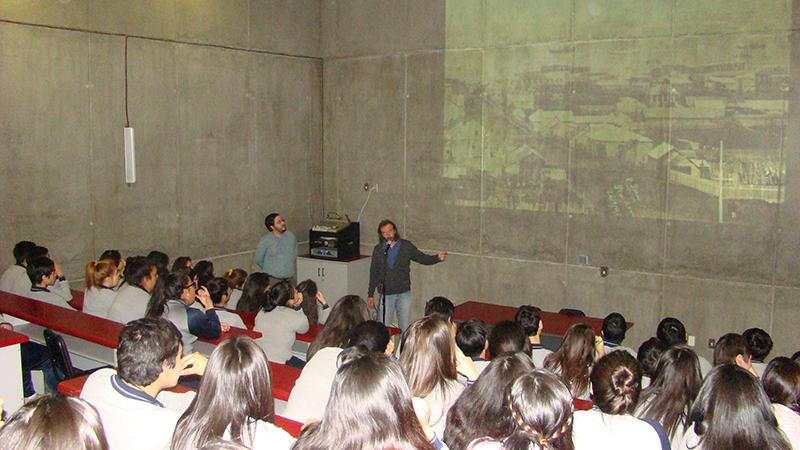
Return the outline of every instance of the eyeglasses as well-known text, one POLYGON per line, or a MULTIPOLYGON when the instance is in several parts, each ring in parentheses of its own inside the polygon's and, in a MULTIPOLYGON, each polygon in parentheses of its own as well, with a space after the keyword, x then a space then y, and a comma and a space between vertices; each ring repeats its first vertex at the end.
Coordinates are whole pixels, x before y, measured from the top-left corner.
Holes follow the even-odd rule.
POLYGON ((184 287, 186 288, 183 289, 190 289, 197 286, 197 284, 196 282, 192 282, 192 283, 184 287))

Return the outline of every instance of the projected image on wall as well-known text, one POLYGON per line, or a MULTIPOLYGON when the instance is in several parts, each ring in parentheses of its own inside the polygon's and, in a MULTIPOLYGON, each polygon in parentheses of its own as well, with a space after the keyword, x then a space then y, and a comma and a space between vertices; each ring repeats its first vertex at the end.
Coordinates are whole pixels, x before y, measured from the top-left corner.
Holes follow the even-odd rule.
MULTIPOLYGON (((751 34, 707 37, 628 39, 585 42, 557 42, 449 53, 445 62, 445 136, 443 177, 455 185, 482 177, 482 198, 467 190, 453 202, 465 206, 611 216, 727 223, 732 222, 751 223, 783 200, 782 185, 786 174, 781 162, 787 107, 789 44, 786 35, 751 34)), ((459 10, 448 10, 449 28, 458 29, 459 10)))

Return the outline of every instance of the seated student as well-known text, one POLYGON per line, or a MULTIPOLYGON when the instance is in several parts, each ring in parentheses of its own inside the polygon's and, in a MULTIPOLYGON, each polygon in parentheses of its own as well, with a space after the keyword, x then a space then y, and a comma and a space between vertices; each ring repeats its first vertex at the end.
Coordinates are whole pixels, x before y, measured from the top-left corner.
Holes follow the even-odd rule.
POLYGON ((124 281, 123 275, 125 266, 125 261, 118 250, 110 249, 103 252, 98 259, 98 261, 103 260, 111 260, 117 268, 118 279, 118 284, 115 288, 115 290, 119 289, 124 281))
POLYGON ((3 449, 8 450, 71 449, 78 450, 108 450, 109 446, 103 426, 97 411, 85 401, 79 398, 58 394, 43 396, 29 402, 16 411, 4 424, 0 420, 0 439, 3 449))
POLYGON ((302 303, 302 308, 311 328, 319 324, 326 324, 331 311, 330 306, 322 292, 318 288, 317 284, 312 280, 308 279, 301 282, 297 285, 297 290, 302 293, 304 299, 315 299, 318 301, 308 301, 302 303))
POLYGON ((266 299, 270 286, 270 280, 268 275, 261 272, 254 272, 249 275, 245 282, 242 295, 236 306, 236 312, 256 313, 261 309, 261 305, 266 303, 266 299))
POLYGON ((656 422, 651 423, 637 418, 632 415, 639 399, 641 370, 635 358, 626 352, 614 351, 595 362, 591 377, 594 404, 598 409, 574 412, 573 435, 575 450, 594 449, 639 450, 669 450, 669 443, 661 426, 656 422), (662 434, 665 438, 662 447, 662 434))
POLYGON ((441 442, 431 431, 420 424, 411 393, 396 362, 384 355, 365 351, 357 347, 351 347, 341 354, 339 367, 330 390, 330 399, 320 421, 309 425, 299 437, 293 449, 297 450, 312 449, 427 449, 434 448, 432 441, 441 442))
POLYGON ((487 355, 490 360, 495 358, 504 354, 521 352, 530 356, 530 351, 529 342, 522 328, 516 322, 510 321, 501 321, 492 327, 488 337, 487 355))
POLYGON ((38 245, 29 249, 25 262, 26 273, 24 277, 19 277, 15 279, 14 284, 9 291, 10 292, 18 295, 27 296, 30 291, 31 285, 31 281, 27 274, 27 270, 28 262, 36 258, 45 257, 49 258, 49 250, 46 248, 38 245))
MULTIPOLYGON (((359 295, 346 295, 340 299, 332 309, 326 324, 310 345, 307 351, 306 361, 311 360, 316 353, 320 350, 327 347, 341 347, 350 331, 357 326, 370 318, 370 312, 367 304, 359 295)), ((315 303, 321 301, 318 297, 315 303)), ((304 295, 303 299, 308 299, 304 295)), ((323 301, 325 297, 320 297, 323 301)), ((308 302, 312 302, 309 297, 308 302)))
MULTIPOLYGON (((678 318, 668 317, 661 320, 657 328, 657 338, 663 342, 665 349, 675 345, 686 345, 688 336, 684 325, 678 318)), ((702 374, 704 378, 711 370, 712 366, 707 359, 697 354, 702 374)))
POLYGON ((635 415, 640 418, 654 420, 660 423, 669 438, 672 450, 686 450, 686 439, 689 422, 689 412, 702 383, 698 360, 694 351, 685 346, 680 345, 669 348, 657 362, 656 374, 651 385, 641 393, 639 403, 635 411, 635 415))
POLYGON ((221 333, 230 327, 220 322, 206 288, 202 288, 198 291, 195 284, 184 270, 175 273, 171 273, 159 278, 147 307, 146 318, 164 317, 174 324, 182 334, 182 345, 186 352, 190 353, 197 338, 218 339, 221 333), (202 310, 190 307, 198 299, 202 306, 202 310))
POLYGON ((413 396, 423 398, 428 403, 431 410, 429 425, 439 436, 443 435, 447 412, 464 389, 463 385, 457 381, 457 373, 464 375, 470 384, 478 378, 478 374, 471 360, 456 350, 455 339, 450 330, 450 324, 439 315, 433 314, 411 323, 404 333, 399 363, 413 396))
POLYGON ((30 250, 37 246, 35 243, 28 241, 20 241, 13 247, 13 255, 15 264, 7 268, 0 277, 0 290, 8 292, 14 293, 14 286, 21 282, 24 283, 29 281, 26 270, 28 254, 30 250))
POLYGON ((125 280, 124 286, 120 287, 112 303, 107 316, 108 320, 124 323, 144 317, 150 297, 150 293, 153 289, 158 278, 157 269, 144 256, 135 256, 127 258, 124 274, 125 280))
POLYGON ((87 263, 85 271, 86 274, 85 279, 86 290, 84 295, 83 312, 95 316, 105 318, 117 294, 115 290, 119 283, 119 274, 117 270, 117 265, 111 260, 100 260, 87 263))
POLYGON ((572 397, 567 387, 559 377, 544 369, 537 369, 516 378, 507 390, 507 398, 504 402, 503 421, 511 423, 508 434, 499 438, 487 437, 476 439, 466 448, 473 450, 513 450, 520 449, 573 450, 573 419, 574 409, 572 397))
POLYGON ((57 271, 55 263, 50 259, 46 257, 38 257, 28 261, 26 269, 31 285, 28 292, 25 296, 37 300, 63 307, 71 308, 67 302, 71 297, 69 285, 62 275, 57 271))
POLYGON ((242 269, 237 268, 226 271, 223 277, 227 279, 229 287, 232 289, 231 295, 227 307, 232 310, 237 310, 238 303, 243 293, 243 289, 248 273, 242 269))
POLYGON ((757 378, 744 369, 732 364, 723 364, 713 368, 704 380, 690 413, 689 437, 687 439, 687 448, 697 450, 743 449, 791 450, 791 446, 779 428, 769 400, 757 378))
POLYGON ((621 345, 626 336, 627 326, 626 321, 623 315, 616 312, 612 312, 604 318, 602 326, 602 335, 604 343, 604 349, 606 354, 612 351, 623 350, 636 357, 637 353, 632 349, 621 345))
MULTIPOLYGON (((38 343, 31 341, 20 343, 20 352, 22 375, 23 396, 27 399, 35 395, 36 393, 31 374, 31 370, 41 370, 46 388, 51 392, 56 392, 58 383, 60 382, 58 375, 52 366, 51 355, 47 347, 38 343)), ((4 316, 0 313, 0 327, 8 330, 13 331, 14 327, 12 323, 6 322, 4 316)))
POLYGON ((180 256, 175 259, 172 265, 171 270, 173 272, 183 269, 195 268, 194 267, 192 260, 189 256, 180 256))
POLYGON ((116 353, 117 369, 101 369, 91 374, 85 382, 80 396, 97 409, 105 429, 110 447, 116 450, 129 450, 163 449, 169 446, 177 421, 196 395, 192 392, 180 394, 166 391, 176 385, 181 375, 203 375, 207 361, 206 357, 197 353, 183 357, 180 333, 173 323, 162 318, 136 320, 126 324, 119 335, 116 353))
POLYGON ((595 339, 594 331, 590 326, 583 324, 574 324, 567 331, 560 347, 545 359, 544 367, 556 374, 561 376, 575 398, 590 400, 591 388, 589 376, 595 359, 595 353, 599 357, 603 355, 604 351, 601 339, 595 339))
POLYGON ((769 334, 761 328, 750 328, 743 333, 743 336, 747 342, 747 345, 751 355, 752 364, 759 376, 763 375, 767 365, 766 359, 773 347, 773 342, 769 334))
POLYGON ((758 378, 758 374, 753 367, 747 343, 743 336, 735 333, 727 333, 718 339, 714 349, 714 365, 717 366, 721 364, 734 364, 746 370, 758 378))
POLYGON ((655 377, 656 373, 656 367, 663 352, 666 349, 662 341, 655 337, 651 337, 640 345, 637 354, 637 359, 639 362, 642 369, 642 389, 647 388, 655 377))
POLYGON ((448 446, 453 449, 465 448, 470 442, 480 437, 503 438, 511 434, 514 428, 514 420, 504 411, 510 406, 506 398, 507 386, 515 381, 518 377, 536 369, 529 356, 519 351, 518 353, 508 353, 495 357, 474 384, 467 387, 450 409, 447 415, 446 426, 443 439, 448 446))
POLYGON ((437 296, 432 298, 425 304, 424 315, 428 316, 432 314, 437 314, 452 323, 452 319, 454 312, 454 304, 447 297, 437 296))
POLYGON ((302 294, 295 289, 290 280, 283 280, 270 288, 258 314, 255 319, 254 330, 262 333, 262 337, 256 341, 266 353, 270 361, 302 368, 304 362, 292 354, 291 350, 297 333, 301 334, 307 332, 309 328, 307 320, 302 310, 301 304, 304 300, 302 294))
POLYGON ((160 276, 166 275, 169 271, 169 256, 161 251, 153 250, 147 256, 148 261, 155 266, 158 274, 160 276))
POLYGON ((286 408, 281 415, 285 417, 303 423, 311 419, 321 419, 328 403, 328 398, 338 366, 338 358, 344 348, 360 347, 370 352, 384 353, 389 357, 394 350, 394 346, 391 340, 389 331, 383 323, 371 320, 362 323, 351 330, 341 348, 337 347, 327 347, 320 350, 305 365, 290 394, 286 408))
POLYGON ((208 281, 205 286, 211 299, 220 322, 229 324, 231 326, 246 329, 245 325, 241 318, 238 314, 228 311, 225 306, 230 302, 231 290, 226 279, 221 277, 217 277, 208 281))
POLYGON ((541 318, 541 309, 535 306, 528 305, 524 305, 519 307, 515 315, 515 320, 522 328, 528 338, 531 349, 531 356, 533 361, 537 368, 543 368, 545 358, 552 353, 549 349, 544 348, 541 343, 541 335, 543 331, 543 326, 541 318))
POLYGON ((780 430, 785 434, 793 449, 800 449, 800 365, 789 358, 783 357, 776 357, 769 363, 762 379, 764 389, 772 404, 773 411, 777 419, 780 430))
POLYGON ((215 277, 214 272, 214 267, 212 262, 207 260, 201 260, 193 267, 197 275, 197 281, 199 287, 205 287, 207 282, 215 277))
POLYGON ((284 430, 275 426, 274 401, 272 394, 270 369, 265 353, 248 337, 237 336, 225 340, 214 349, 209 358, 198 393, 178 422, 172 440, 171 450, 193 450, 208 444, 211 440, 223 438, 256 449, 289 449, 295 440, 284 430))
POLYGON ((474 318, 458 324, 455 338, 457 346, 465 356, 470 358, 473 362, 476 369, 479 374, 489 365, 487 354, 488 343, 487 334, 487 325, 480 319, 474 318))

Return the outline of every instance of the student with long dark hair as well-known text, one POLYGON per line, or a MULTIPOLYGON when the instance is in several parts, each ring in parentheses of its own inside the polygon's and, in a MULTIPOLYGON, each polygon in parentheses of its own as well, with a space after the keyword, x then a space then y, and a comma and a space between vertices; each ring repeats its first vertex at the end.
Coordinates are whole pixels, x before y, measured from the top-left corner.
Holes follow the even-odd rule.
POLYGON ((213 303, 217 315, 221 323, 226 323, 231 326, 244 329, 246 327, 241 317, 237 314, 226 309, 226 307, 230 300, 232 291, 228 284, 227 278, 217 277, 206 282, 205 286, 213 303))
POLYGON ((366 351, 355 346, 342 352, 339 368, 335 376, 330 393, 330 398, 321 421, 309 425, 302 433, 292 448, 296 450, 319 449, 434 449, 417 418, 410 392, 398 364, 385 355, 366 351))
POLYGON ((116 288, 120 279, 116 264, 111 260, 102 260, 88 262, 85 269, 85 284, 86 288, 82 312, 99 317, 105 318, 117 294, 116 288))
POLYGON ((188 276, 186 271, 182 270, 159 278, 148 305, 146 317, 151 318, 163 317, 171 321, 182 334, 182 344, 185 353, 192 353, 193 344, 198 338, 217 339, 223 331, 229 330, 229 325, 221 324, 217 315, 212 301, 205 287, 198 291, 195 282, 188 276), (191 306, 196 301, 200 301, 203 310, 191 306))
POLYGON ((489 332, 487 353, 490 359, 493 359, 504 354, 521 352, 530 356, 530 346, 528 338, 520 325, 512 321, 501 321, 493 326, 489 332))
POLYGON ((656 422, 648 422, 636 418, 632 414, 637 404, 640 392, 641 372, 638 362, 631 354, 625 351, 613 351, 599 359, 594 365, 591 376, 594 403, 597 409, 588 411, 577 411, 574 418, 573 437, 576 450, 598 449, 635 450, 669 450, 669 442, 661 426, 656 422))
POLYGON ((321 332, 317 335, 309 347, 307 353, 306 361, 310 361, 319 350, 326 347, 341 347, 347 335, 352 329, 370 318, 369 309, 366 302, 358 295, 347 295, 338 300, 332 309, 327 321, 321 332))
POLYGON ((169 256, 165 253, 157 250, 154 250, 147 254, 147 258, 150 262, 153 265, 157 268, 157 272, 159 276, 163 276, 169 273, 170 263, 169 265, 170 260, 169 256))
POLYGON ((686 448, 701 450, 734 449, 747 450, 790 450, 792 447, 780 430, 768 398, 757 378, 746 370, 733 364, 723 364, 714 368, 705 379, 691 410, 690 415, 692 427, 686 448))
POLYGON ((318 288, 317 284, 312 280, 308 279, 301 282, 297 285, 297 290, 303 294, 303 298, 310 300, 302 302, 302 309, 307 318, 310 328, 319 324, 325 324, 331 312, 330 306, 322 292, 318 288), (314 298, 317 301, 309 301, 314 298))
POLYGON ((203 381, 196 397, 178 422, 172 442, 171 450, 187 450, 199 448, 216 438, 223 438, 256 449, 289 449, 295 440, 287 433, 274 425, 274 401, 272 395, 270 370, 266 356, 261 348, 249 337, 236 336, 225 340, 216 347, 210 356, 203 377, 203 381))
POLYGON ((448 412, 443 440, 453 450, 465 448, 473 440, 482 437, 488 437, 499 439, 510 435, 514 427, 514 422, 505 411, 509 406, 506 400, 506 386, 522 375, 535 369, 534 363, 525 353, 508 353, 495 357, 478 378, 476 382, 466 388, 448 412))
MULTIPOLYGON (((544 369, 536 369, 517 378, 506 389, 503 414, 503 420, 511 424, 509 434, 498 440, 490 437, 481 438, 466 447, 471 450, 573 450, 572 428, 573 416, 573 400, 568 388, 559 377, 544 369)), ((456 450, 464 447, 450 447, 456 450)))
POLYGON ((261 305, 266 303, 266 297, 270 287, 269 275, 261 272, 254 272, 249 275, 245 282, 242 295, 236 306, 236 310, 240 312, 252 313, 256 313, 261 309, 261 305))
POLYGON ((0 442, 4 450, 105 450, 109 448, 104 429, 98 413, 90 404, 80 398, 56 394, 42 396, 25 404, 12 415, 4 425, 0 421, 0 442))
POLYGON ((235 269, 230 269, 224 273, 223 277, 227 279, 229 287, 232 289, 231 296, 228 303, 228 309, 237 310, 239 300, 240 300, 243 294, 243 289, 248 276, 247 272, 239 268, 233 268, 235 269))
POLYGON ((635 414, 639 418, 651 419, 660 422, 670 439, 672 450, 685 450, 686 432, 689 422, 689 412, 702 383, 698 359, 693 350, 686 346, 678 345, 671 348, 664 352, 658 362, 655 371, 656 375, 649 387, 642 392, 635 414))
POLYGON ((747 346, 751 356, 753 367, 760 376, 762 376, 767 366, 767 357, 771 351, 773 346, 773 342, 770 336, 765 330, 758 328, 750 328, 743 332, 743 336, 747 342, 747 346))
POLYGON ((556 374, 560 375, 570 389, 574 397, 584 399, 590 399, 590 384, 589 377, 595 357, 595 352, 602 356, 603 349, 602 340, 596 340, 594 332, 590 326, 583 324, 576 324, 568 328, 560 348, 545 358, 545 368, 556 374))
POLYGON ((768 364, 763 376, 762 381, 765 391, 770 400, 780 428, 786 436, 794 449, 800 449, 800 365, 791 359, 784 357, 776 357, 768 364))
POLYGON ((214 266, 212 262, 207 260, 201 260, 193 267, 197 275, 198 287, 205 287, 207 282, 215 277, 214 272, 214 266))
POLYGON ((109 309, 107 319, 125 324, 131 321, 144 317, 151 293, 158 278, 157 269, 148 259, 142 256, 134 256, 127 259, 124 273, 125 283, 118 291, 116 296, 109 309))
POLYGON ((301 308, 301 304, 304 300, 302 294, 295 289, 290 280, 284 280, 276 284, 269 289, 260 310, 255 319, 254 330, 262 333, 262 337, 256 341, 266 353, 270 361, 302 368, 304 364, 302 360, 292 354, 291 350, 297 334, 307 332, 309 328, 307 320, 301 308))
MULTIPOLYGON (((303 423, 310 419, 320 419, 327 405, 331 386, 338 367, 338 358, 343 349, 338 347, 326 347, 317 352, 314 358, 310 359, 304 367, 291 392, 285 409, 282 415, 293 420, 303 423)), ((351 330, 344 341, 343 348, 360 347, 370 352, 385 353, 388 357, 394 349, 388 329, 380 322, 371 320, 362 323, 351 330)))
POLYGON ((432 315, 411 323, 404 334, 399 362, 413 396, 422 398, 429 404, 431 411, 429 426, 441 437, 445 428, 447 412, 465 388, 457 380, 457 374, 460 370, 470 383, 478 378, 476 370, 471 360, 456 350, 455 340, 448 321, 437 315, 432 315))

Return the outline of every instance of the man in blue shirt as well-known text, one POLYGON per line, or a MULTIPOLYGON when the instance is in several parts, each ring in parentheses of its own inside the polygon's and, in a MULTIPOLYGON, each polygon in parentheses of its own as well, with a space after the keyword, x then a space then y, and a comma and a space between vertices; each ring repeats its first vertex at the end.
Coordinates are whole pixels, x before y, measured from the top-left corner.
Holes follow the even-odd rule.
POLYGON ((265 217, 265 225, 269 231, 260 241, 255 252, 255 262, 260 271, 268 274, 273 277, 283 279, 293 278, 295 274, 298 251, 297 241, 293 233, 287 230, 286 223, 279 213, 271 213, 265 217))

